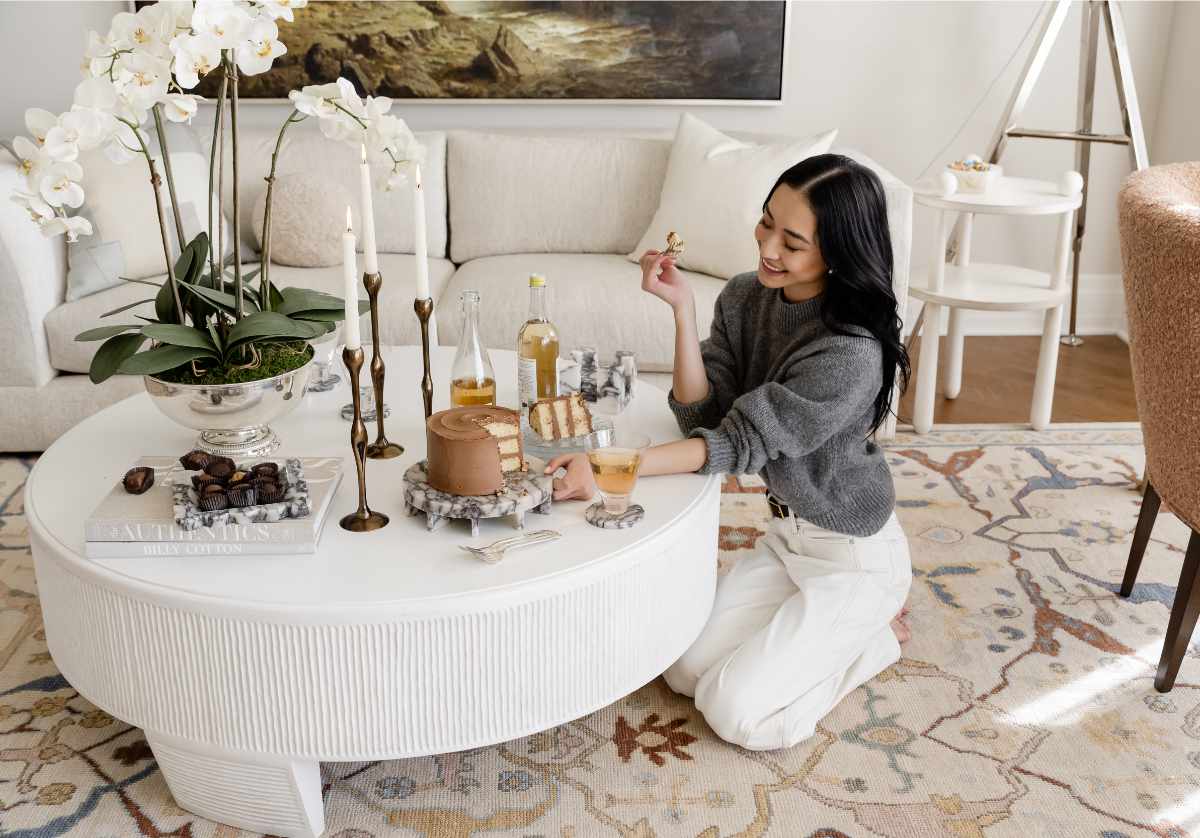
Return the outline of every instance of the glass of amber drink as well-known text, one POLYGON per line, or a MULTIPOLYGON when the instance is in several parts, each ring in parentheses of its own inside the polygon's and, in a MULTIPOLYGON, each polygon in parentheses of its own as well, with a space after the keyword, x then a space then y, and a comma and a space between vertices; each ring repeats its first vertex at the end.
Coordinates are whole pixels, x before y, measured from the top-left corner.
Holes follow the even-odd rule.
POLYGON ((623 514, 628 509, 642 463, 644 451, 651 445, 647 435, 629 431, 618 430, 602 442, 598 440, 599 435, 592 435, 587 441, 587 455, 597 487, 600 493, 605 511, 615 515, 623 514))

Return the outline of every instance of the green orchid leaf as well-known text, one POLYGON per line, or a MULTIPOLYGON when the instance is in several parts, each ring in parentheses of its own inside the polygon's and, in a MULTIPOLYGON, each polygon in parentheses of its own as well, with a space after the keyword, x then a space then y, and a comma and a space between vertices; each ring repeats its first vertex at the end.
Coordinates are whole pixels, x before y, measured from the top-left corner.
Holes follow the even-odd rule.
MULTIPOLYGON (((164 323, 180 323, 174 304, 174 298, 170 286, 169 280, 164 280, 155 299, 155 311, 157 319, 164 323)), ((180 285, 181 289, 191 287, 186 285, 180 285)))
POLYGON ((255 342, 265 339, 291 338, 296 339, 310 339, 321 336, 326 332, 324 324, 295 320, 277 312, 257 312, 243 318, 235 324, 228 335, 227 344, 227 351, 231 351, 238 346, 247 342, 255 342))
POLYGON ((101 319, 136 307, 145 303, 151 303, 155 302, 154 298, 149 298, 127 304, 107 312, 100 315, 101 319))
POLYGON ((281 290, 282 301, 275 311, 281 314, 291 314, 299 311, 344 309, 344 300, 326 293, 314 290, 292 287, 281 290))
MULTIPOLYGON (((232 315, 236 310, 236 299, 234 295, 199 285, 187 285, 183 286, 188 292, 203 298, 219 310, 232 315)), ((250 312, 258 307, 250 300, 245 298, 246 308, 250 312)))
POLYGON ((198 358, 211 356, 209 351, 192 347, 185 347, 165 345, 130 356, 119 366, 118 371, 123 374, 150 375, 175 368, 198 358))
POLYGON ((90 365, 89 372, 89 378, 95 384, 101 383, 114 375, 127 360, 136 353, 146 339, 142 334, 120 334, 110 338, 100 346, 90 365))
POLYGON ((270 304, 270 310, 278 311, 279 307, 283 304, 284 298, 276 286, 272 283, 268 283, 269 287, 269 291, 268 295, 270 304))
POLYGON ((208 328, 209 334, 213 342, 219 353, 223 353, 223 343, 215 323, 209 323, 208 328))
POLYGON ((215 357, 218 351, 207 331, 191 327, 172 324, 160 324, 143 327, 142 334, 161 343, 177 346, 203 349, 209 352, 215 357))
POLYGON ((160 283, 147 280, 127 277, 118 277, 122 280, 128 282, 141 284, 156 288, 160 288, 160 283))
POLYGON ((84 331, 75 337, 75 341, 84 342, 102 340, 106 340, 112 337, 126 332, 130 330, 141 330, 143 327, 136 324, 124 324, 99 327, 84 331))

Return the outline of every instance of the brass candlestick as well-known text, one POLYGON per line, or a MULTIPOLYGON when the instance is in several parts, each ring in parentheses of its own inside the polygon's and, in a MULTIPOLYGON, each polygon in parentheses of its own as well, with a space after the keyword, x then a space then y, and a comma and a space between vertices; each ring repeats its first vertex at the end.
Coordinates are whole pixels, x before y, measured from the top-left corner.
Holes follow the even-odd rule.
POLYGON ((424 370, 421 387, 424 403, 425 416, 427 420, 432 414, 432 380, 430 367, 429 320, 433 310, 433 302, 432 298, 414 300, 414 310, 420 320, 424 370))
POLYGON ((382 283, 382 276, 378 273, 364 273, 363 281, 369 296, 372 331, 373 356, 370 368, 374 391, 376 407, 377 439, 366 448, 366 456, 373 459, 388 459, 400 456, 404 453, 404 448, 400 445, 387 440, 384 427, 385 412, 384 401, 385 364, 381 355, 378 304, 378 296, 382 283))
POLYGON ((358 478, 359 505, 357 511, 344 516, 340 521, 341 528, 355 532, 367 532, 379 529, 387 525, 390 519, 385 514, 373 511, 367 506, 365 465, 367 437, 367 430, 361 414, 361 399, 359 391, 360 372, 364 361, 364 353, 361 347, 353 349, 348 347, 343 350, 343 360, 349 372, 354 412, 351 428, 351 442, 358 478))

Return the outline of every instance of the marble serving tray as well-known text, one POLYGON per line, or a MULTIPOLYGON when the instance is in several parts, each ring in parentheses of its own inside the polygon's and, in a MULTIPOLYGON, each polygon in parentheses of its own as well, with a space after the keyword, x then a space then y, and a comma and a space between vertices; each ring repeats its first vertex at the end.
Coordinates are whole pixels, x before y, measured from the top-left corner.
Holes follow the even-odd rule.
MULTIPOLYGON (((278 502, 210 511, 202 510, 198 505, 199 497, 190 480, 194 472, 180 470, 172 473, 172 482, 174 514, 177 525, 184 530, 235 524, 274 523, 289 519, 306 518, 311 514, 310 495, 300 458, 285 459, 280 474, 284 489, 284 498, 278 502)), ((262 459, 237 464, 237 470, 248 471, 257 463, 272 460, 262 459)))

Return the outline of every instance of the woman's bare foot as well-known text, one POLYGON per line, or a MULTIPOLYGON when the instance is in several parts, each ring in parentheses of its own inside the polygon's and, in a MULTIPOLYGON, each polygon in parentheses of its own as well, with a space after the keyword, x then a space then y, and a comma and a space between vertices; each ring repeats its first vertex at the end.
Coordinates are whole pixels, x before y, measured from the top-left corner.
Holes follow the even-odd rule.
POLYGON ((903 644, 909 641, 912 636, 912 631, 908 621, 909 609, 906 605, 891 621, 890 626, 899 643, 903 644))

